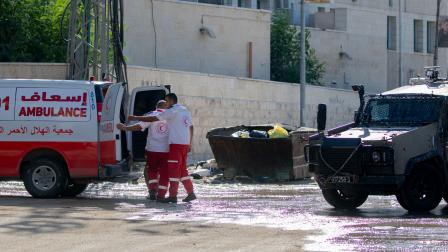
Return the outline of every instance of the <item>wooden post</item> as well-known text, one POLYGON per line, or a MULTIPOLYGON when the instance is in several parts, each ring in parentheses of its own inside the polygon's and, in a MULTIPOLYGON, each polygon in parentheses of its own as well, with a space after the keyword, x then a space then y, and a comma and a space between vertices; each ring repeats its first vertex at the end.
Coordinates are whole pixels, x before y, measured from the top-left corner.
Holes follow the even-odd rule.
POLYGON ((253 42, 248 42, 248 78, 253 78, 253 42))

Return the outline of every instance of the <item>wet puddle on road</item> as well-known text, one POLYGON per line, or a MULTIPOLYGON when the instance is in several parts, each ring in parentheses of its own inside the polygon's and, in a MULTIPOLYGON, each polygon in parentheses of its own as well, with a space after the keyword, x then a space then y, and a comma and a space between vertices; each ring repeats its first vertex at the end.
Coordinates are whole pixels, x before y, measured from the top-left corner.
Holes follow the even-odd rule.
MULTIPOLYGON (((354 212, 334 211, 324 200, 316 183, 310 183, 302 182, 284 185, 268 184, 208 184, 196 183, 195 185, 199 200, 191 204, 165 205, 157 203, 143 201, 146 191, 143 184, 124 184, 106 183, 90 185, 88 189, 81 197, 88 198, 98 198, 117 199, 115 210, 122 212, 127 220, 180 221, 188 221, 206 223, 220 223, 280 228, 286 230, 313 230, 307 238, 310 242, 304 249, 315 251, 396 250, 434 250, 443 251, 448 248, 448 212, 444 202, 435 210, 425 215, 415 215, 409 214, 399 206, 394 197, 371 196, 365 204, 358 210, 354 212)), ((0 186, 0 196, 28 196, 22 184, 18 182, 2 182, 0 186)), ((186 195, 180 194, 181 198, 186 195)))

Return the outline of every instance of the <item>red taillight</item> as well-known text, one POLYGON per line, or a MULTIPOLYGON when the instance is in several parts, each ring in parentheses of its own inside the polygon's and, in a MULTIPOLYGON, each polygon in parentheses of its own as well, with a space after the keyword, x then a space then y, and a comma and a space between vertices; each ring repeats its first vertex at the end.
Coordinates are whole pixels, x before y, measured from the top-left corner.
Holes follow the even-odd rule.
POLYGON ((102 108, 103 104, 101 103, 97 103, 97 114, 98 122, 102 121, 101 120, 102 114, 102 108))

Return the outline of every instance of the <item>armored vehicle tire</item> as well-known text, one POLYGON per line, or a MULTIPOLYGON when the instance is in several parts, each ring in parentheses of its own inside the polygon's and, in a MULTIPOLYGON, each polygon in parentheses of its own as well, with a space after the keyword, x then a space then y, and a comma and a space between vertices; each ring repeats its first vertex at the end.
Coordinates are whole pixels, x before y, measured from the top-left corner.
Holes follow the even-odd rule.
POLYGON ((54 198, 60 196, 67 185, 67 176, 63 164, 59 162, 43 158, 31 162, 28 166, 24 172, 23 177, 24 184, 26 189, 33 197, 38 198, 54 198))
POLYGON ((397 200, 402 207, 403 208, 407 210, 409 207, 405 201, 404 200, 401 194, 402 193, 398 193, 395 195, 397 200))
POLYGON ((83 192, 84 192, 88 185, 87 183, 71 183, 69 184, 68 184, 64 191, 63 190, 62 196, 67 197, 75 197, 83 192))
POLYGON ((408 211, 421 212, 429 211, 437 207, 442 198, 443 192, 443 185, 440 176, 432 166, 422 164, 413 171, 406 179, 400 191, 397 195, 397 199, 401 206, 408 211))
POLYGON ((355 209, 360 206, 367 200, 368 196, 368 194, 363 192, 345 192, 341 190, 331 189, 323 189, 322 192, 325 199, 328 203, 337 209, 342 209, 351 210, 355 209))
POLYGON ((448 192, 445 192, 443 198, 444 199, 447 204, 448 202, 448 192))

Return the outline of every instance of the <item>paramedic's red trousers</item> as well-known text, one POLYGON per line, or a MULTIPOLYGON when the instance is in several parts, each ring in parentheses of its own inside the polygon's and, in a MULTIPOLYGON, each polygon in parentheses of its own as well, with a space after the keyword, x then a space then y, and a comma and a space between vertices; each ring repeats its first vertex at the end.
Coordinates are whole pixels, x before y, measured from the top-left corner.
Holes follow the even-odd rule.
POLYGON ((189 148, 189 145, 171 144, 168 159, 168 168, 170 185, 169 190, 169 197, 177 197, 179 182, 182 182, 184 186, 186 191, 188 194, 193 193, 193 186, 191 178, 188 173, 187 166, 187 156, 189 148))
MULTIPOLYGON (((157 191, 159 183, 163 185, 168 185, 168 181, 169 179, 167 171, 167 165, 168 153, 158 152, 146 152, 147 162, 145 172, 145 178, 147 186, 150 191, 157 191)), ((165 193, 167 188, 165 186, 165 193)))

